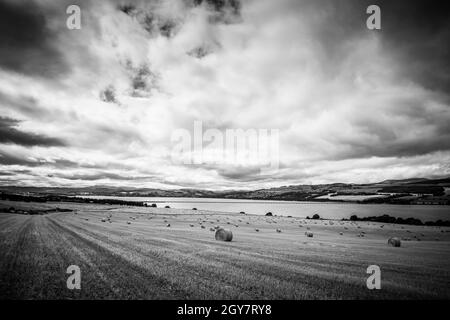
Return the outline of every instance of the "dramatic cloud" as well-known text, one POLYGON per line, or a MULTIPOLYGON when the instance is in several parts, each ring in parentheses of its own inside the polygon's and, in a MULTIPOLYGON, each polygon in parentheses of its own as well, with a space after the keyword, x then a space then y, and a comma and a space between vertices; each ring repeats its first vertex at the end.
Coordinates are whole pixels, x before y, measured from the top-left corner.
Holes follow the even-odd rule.
POLYGON ((0 143, 9 144, 16 144, 24 146, 62 146, 65 144, 60 139, 48 137, 34 133, 29 133, 21 131, 15 128, 15 127, 19 125, 19 121, 14 119, 8 118, 0 117, 0 143))
POLYGON ((67 72, 69 67, 65 62, 62 54, 54 41, 57 33, 51 27, 45 15, 38 4, 28 1, 0 1, 0 67, 10 70, 36 76, 49 77, 55 77, 67 72))
POLYGON ((381 11, 381 30, 367 30, 366 25, 368 0, 190 0, 28 1, 0 0, 0 158, 1 184, 85 186, 94 184, 166 188, 186 187, 219 189, 240 188, 260 188, 301 183, 364 182, 403 178, 450 175, 450 138, 449 53, 447 44, 450 34, 450 15, 443 1, 378 1, 381 11), (272 129, 279 131, 278 167, 261 166, 270 157, 262 156, 254 163, 231 162, 221 158, 220 148, 210 139, 203 144, 203 151, 187 150, 179 159, 172 154, 175 146, 172 136, 181 130, 194 136, 195 121, 202 121, 203 133, 209 129, 224 135, 227 130, 272 129), (81 30, 66 29, 66 7, 75 3, 81 7, 81 30), (181 157, 203 157, 204 163, 182 163, 181 157))

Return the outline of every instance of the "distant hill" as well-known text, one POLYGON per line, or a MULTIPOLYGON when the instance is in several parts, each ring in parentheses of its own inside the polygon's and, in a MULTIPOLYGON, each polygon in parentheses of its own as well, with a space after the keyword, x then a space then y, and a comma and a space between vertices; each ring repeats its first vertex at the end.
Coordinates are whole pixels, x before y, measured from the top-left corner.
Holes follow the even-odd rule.
MULTIPOLYGON (((330 194, 339 195, 374 195, 380 192, 385 193, 412 194, 431 194, 435 196, 441 196, 445 195, 445 191, 444 187, 450 187, 450 178, 445 178, 435 179, 417 178, 398 180, 386 180, 378 183, 360 184, 335 183, 329 184, 307 185, 293 185, 264 189, 250 190, 239 190, 219 191, 196 189, 181 189, 169 190, 149 188, 116 187, 106 186, 98 186, 74 188, 60 187, 31 187, 9 186, 0 187, 0 191, 11 193, 34 195, 38 194, 49 195, 80 196, 98 195, 99 196, 122 196, 126 197, 133 196, 159 197, 220 198, 299 201, 327 201, 318 197, 330 194)), ((378 200, 379 201, 389 201, 387 200, 378 200)))

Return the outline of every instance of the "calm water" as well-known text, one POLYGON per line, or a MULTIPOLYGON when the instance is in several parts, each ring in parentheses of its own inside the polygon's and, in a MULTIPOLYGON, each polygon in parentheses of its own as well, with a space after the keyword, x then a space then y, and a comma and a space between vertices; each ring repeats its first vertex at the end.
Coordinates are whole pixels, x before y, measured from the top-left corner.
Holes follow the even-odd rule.
POLYGON ((188 198, 181 198, 137 197, 119 197, 97 196, 89 196, 89 198, 104 199, 116 199, 132 201, 145 201, 151 203, 156 203, 159 207, 163 207, 167 205, 173 208, 190 209, 195 207, 200 210, 206 210, 237 213, 243 211, 249 214, 254 214, 263 215, 270 211, 275 215, 291 216, 304 218, 317 213, 323 218, 334 219, 348 218, 354 214, 360 217, 388 214, 391 216, 405 218, 412 217, 417 218, 423 221, 450 220, 450 206, 411 205, 368 204, 320 202, 292 202, 282 201, 260 200, 222 199, 188 198))

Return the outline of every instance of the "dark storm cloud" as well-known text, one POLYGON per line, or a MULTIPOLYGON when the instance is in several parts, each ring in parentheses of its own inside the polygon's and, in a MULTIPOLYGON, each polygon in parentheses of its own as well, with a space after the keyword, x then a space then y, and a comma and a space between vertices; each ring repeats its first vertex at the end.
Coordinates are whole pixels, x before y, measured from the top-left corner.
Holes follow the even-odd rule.
POLYGON ((297 10, 311 10, 311 14, 320 14, 326 16, 329 23, 314 26, 317 38, 326 53, 326 60, 320 61, 334 71, 333 66, 339 66, 338 61, 352 50, 352 41, 356 38, 366 37, 376 34, 380 39, 384 52, 401 63, 402 74, 405 78, 413 81, 428 89, 437 90, 447 94, 450 86, 450 55, 448 43, 450 39, 450 12, 447 8, 448 3, 444 1, 408 0, 398 0, 394 1, 382 0, 375 1, 369 0, 328 0, 316 1, 308 0, 306 1, 299 1, 297 10), (366 29, 366 21, 369 16, 366 12, 367 6, 377 4, 381 10, 381 30, 375 31, 366 29))
MULTIPOLYGON (((349 150, 338 154, 333 160, 339 160, 359 158, 382 157, 395 157, 399 158, 404 157, 411 157, 423 155, 439 151, 445 151, 450 150, 450 135, 438 137, 439 138, 431 137, 418 137, 413 140, 403 141, 381 141, 378 143, 370 144, 362 142, 360 143, 353 141, 348 142, 349 150)), ((338 142, 344 146, 346 145, 346 141, 343 139, 338 142)), ((383 133, 378 136, 386 135, 383 133)))
POLYGON ((46 136, 34 133, 30 133, 21 131, 15 128, 21 122, 14 119, 4 117, 0 117, 0 143, 9 144, 15 144, 23 146, 63 146, 66 144, 60 139, 46 136))
POLYGON ((389 50, 405 63, 404 75, 410 77, 428 89, 441 91, 447 94, 450 87, 450 77, 449 73, 450 59, 449 43, 450 39, 450 12, 448 8, 448 1, 412 1, 402 0, 400 1, 381 1, 382 13, 382 30, 381 35, 387 50, 389 50))
POLYGON ((241 17, 241 10, 242 6, 240 0, 187 0, 186 2, 191 5, 198 6, 203 4, 212 10, 215 14, 210 17, 210 23, 234 23, 239 21, 241 17))
POLYGON ((143 29, 147 31, 150 36, 155 36, 159 34, 165 37, 170 38, 174 36, 180 26, 180 21, 176 21, 167 17, 161 16, 150 10, 145 10, 138 6, 133 3, 127 4, 121 4, 117 6, 118 10, 131 17, 135 19, 141 25, 143 29))
POLYGON ((50 29, 48 23, 48 16, 43 8, 30 1, 10 1, 0 0, 0 67, 12 71, 29 75, 33 75, 47 77, 55 77, 66 72, 68 68, 60 51, 56 48, 55 44, 56 32, 50 29))
MULTIPOLYGON (((142 3, 135 1, 131 1, 128 3, 121 3, 117 5, 117 9, 137 21, 141 26, 152 37, 159 35, 167 38, 171 38, 176 35, 178 31, 182 28, 183 23, 182 19, 176 19, 164 15, 158 14, 157 10, 151 9, 144 9, 142 3)), ((189 8, 193 8, 202 5, 206 6, 211 12, 209 19, 209 22, 213 24, 232 24, 240 21, 241 17, 241 3, 237 0, 185 0, 184 2, 189 8)))

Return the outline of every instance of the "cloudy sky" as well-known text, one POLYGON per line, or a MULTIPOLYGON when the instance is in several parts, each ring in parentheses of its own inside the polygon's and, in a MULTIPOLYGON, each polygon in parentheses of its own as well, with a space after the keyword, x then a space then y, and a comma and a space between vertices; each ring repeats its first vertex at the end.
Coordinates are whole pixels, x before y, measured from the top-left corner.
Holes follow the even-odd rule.
POLYGON ((165 188, 259 188, 295 184, 346 182, 360 183, 415 177, 450 176, 450 132, 449 61, 450 18, 441 1, 289 0, 239 0, 94 1, 0 0, 0 185, 65 186, 108 185, 165 188), (262 171, 255 164, 225 163, 182 164, 172 159, 173 133, 180 129, 192 130, 195 121, 202 121, 204 129, 279 129, 279 168, 262 171), (75 3, 81 7, 81 30, 69 30, 66 26, 66 7, 75 3), (381 30, 368 30, 366 9, 372 3, 381 7, 381 30))

